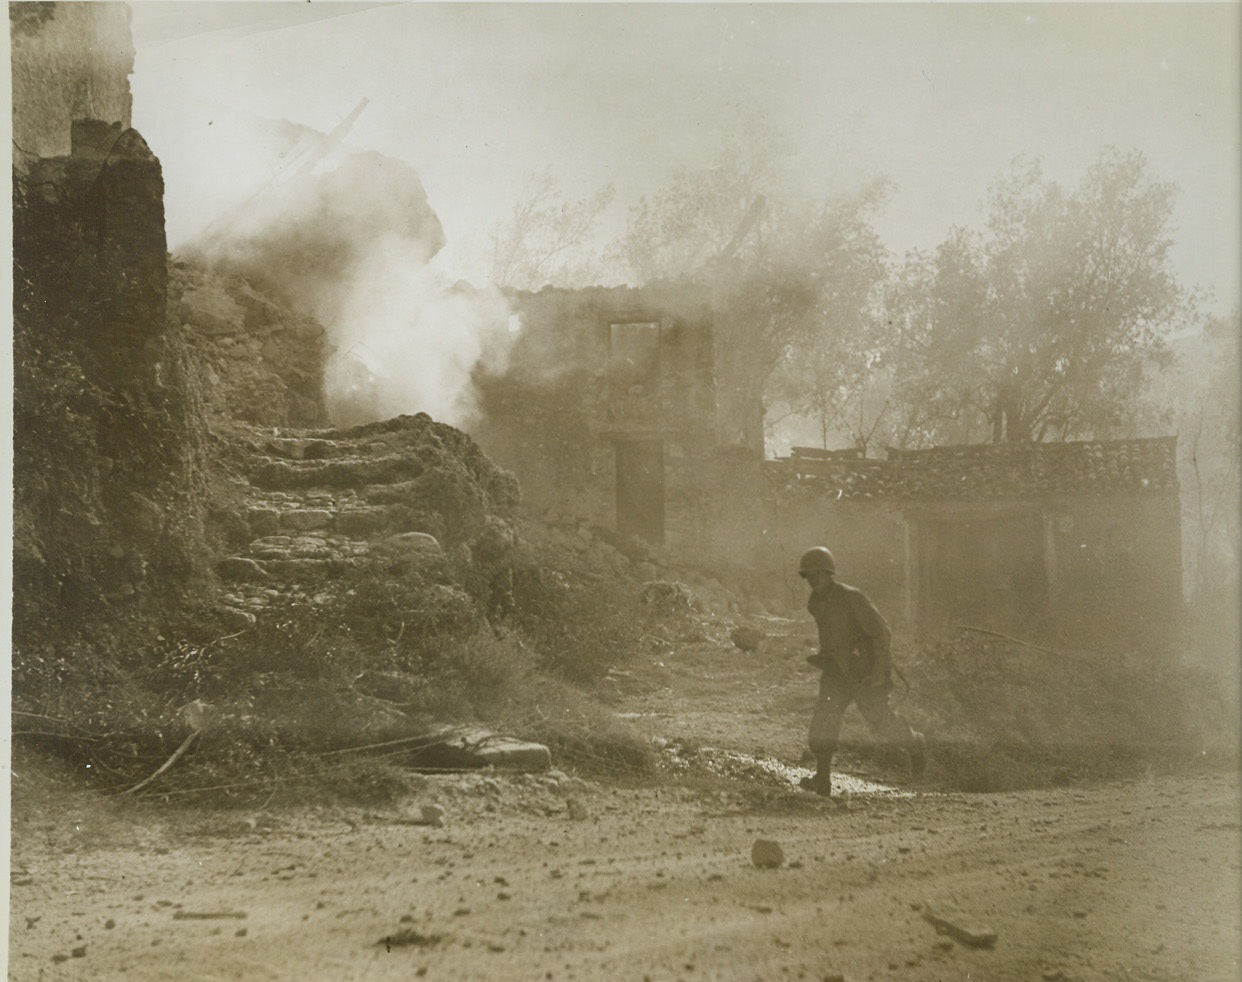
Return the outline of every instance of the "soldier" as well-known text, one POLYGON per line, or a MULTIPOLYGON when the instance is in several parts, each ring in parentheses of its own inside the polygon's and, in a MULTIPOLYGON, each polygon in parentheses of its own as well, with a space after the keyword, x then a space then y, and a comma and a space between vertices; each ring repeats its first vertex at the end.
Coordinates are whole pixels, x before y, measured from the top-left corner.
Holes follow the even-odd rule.
POLYGON ((873 733, 882 740, 907 749, 912 773, 919 776, 925 768, 925 738, 890 708, 891 676, 891 631, 886 621, 862 591, 835 580, 836 568, 833 554, 825 547, 815 547, 803 553, 798 574, 810 584, 811 592, 807 607, 818 627, 819 653, 806 659, 822 671, 818 698, 809 730, 809 745, 817 761, 817 774, 800 782, 804 788, 826 796, 831 793, 831 764, 845 710, 854 701, 873 733))

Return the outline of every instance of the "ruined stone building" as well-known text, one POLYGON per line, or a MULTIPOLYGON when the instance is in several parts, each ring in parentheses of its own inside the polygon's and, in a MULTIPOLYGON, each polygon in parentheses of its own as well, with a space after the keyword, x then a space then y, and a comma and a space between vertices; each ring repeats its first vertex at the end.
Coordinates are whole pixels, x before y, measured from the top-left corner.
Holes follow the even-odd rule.
POLYGON ((827 544, 838 553, 843 580, 863 587, 896 624, 911 630, 946 631, 963 624, 1062 640, 1102 629, 1130 639, 1162 635, 1174 626, 1181 603, 1181 541, 1175 438, 1047 444, 1005 444, 890 452, 885 460, 864 459, 855 451, 800 451, 783 460, 763 461, 763 450, 736 440, 741 399, 718 377, 722 360, 708 296, 689 289, 663 286, 642 289, 546 290, 514 299, 521 325, 506 372, 479 378, 484 418, 475 433, 490 455, 520 478, 527 512, 557 522, 585 521, 648 542, 669 562, 711 572, 791 610, 805 602, 805 587, 796 577, 797 558, 808 545, 827 544))
POLYGON ((545 518, 589 521, 665 549, 669 556, 709 565, 724 529, 733 535, 755 525, 753 503, 737 495, 736 473, 756 474, 762 451, 729 442, 727 420, 737 414, 716 378, 712 310, 705 293, 692 287, 661 285, 641 289, 599 288, 575 291, 548 289, 514 298, 519 327, 505 371, 478 377, 483 421, 471 430, 490 455, 519 476, 527 511, 545 518))
POLYGON ((892 619, 914 629, 942 631, 965 625, 1071 641, 1106 634, 1137 640, 1165 638, 1176 623, 1181 601, 1181 537, 1175 437, 1150 439, 945 447, 916 451, 890 450, 887 460, 860 459, 856 454, 805 450, 765 465, 773 491, 766 501, 766 527, 772 531, 766 553, 756 565, 789 570, 804 542, 828 542, 840 553, 843 580, 863 584, 892 619))

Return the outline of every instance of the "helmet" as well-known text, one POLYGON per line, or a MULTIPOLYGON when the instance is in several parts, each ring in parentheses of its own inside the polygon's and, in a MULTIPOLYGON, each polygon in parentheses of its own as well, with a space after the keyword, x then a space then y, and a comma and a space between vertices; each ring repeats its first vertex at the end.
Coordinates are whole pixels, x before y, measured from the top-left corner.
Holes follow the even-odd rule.
POLYGON ((821 571, 836 574, 835 560, 831 551, 824 547, 815 547, 808 550, 802 555, 799 565, 799 575, 803 576, 811 572, 821 571))

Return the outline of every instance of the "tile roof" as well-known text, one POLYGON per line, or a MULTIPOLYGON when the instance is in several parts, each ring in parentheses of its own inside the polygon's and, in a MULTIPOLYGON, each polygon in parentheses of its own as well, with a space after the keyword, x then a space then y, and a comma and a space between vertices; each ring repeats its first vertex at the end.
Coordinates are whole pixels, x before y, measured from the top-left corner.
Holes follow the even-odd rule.
POLYGON ((908 451, 890 448, 886 460, 862 459, 855 453, 794 448, 791 456, 768 462, 769 472, 777 481, 842 498, 978 498, 1023 497, 1051 494, 1176 494, 1178 490, 1176 463, 1176 436, 1112 441, 968 445, 908 451))

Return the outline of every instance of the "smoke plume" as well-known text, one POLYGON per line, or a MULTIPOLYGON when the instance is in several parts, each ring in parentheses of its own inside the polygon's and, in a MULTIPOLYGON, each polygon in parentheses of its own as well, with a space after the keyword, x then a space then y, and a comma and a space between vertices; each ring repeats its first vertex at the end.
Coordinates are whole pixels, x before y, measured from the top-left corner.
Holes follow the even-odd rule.
POLYGON ((351 424, 420 412, 459 426, 467 425, 476 413, 471 373, 477 364, 502 364, 508 341, 508 310, 499 292, 452 282, 432 261, 445 243, 445 234, 415 171, 403 162, 374 153, 351 155, 327 174, 303 174, 262 187, 246 201, 212 223, 194 247, 213 263, 245 275, 255 286, 294 309, 315 317, 327 328, 332 350, 325 375, 328 414, 336 424, 351 424))

